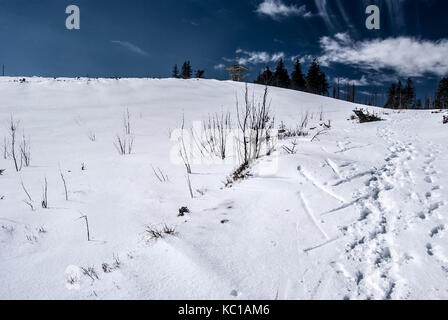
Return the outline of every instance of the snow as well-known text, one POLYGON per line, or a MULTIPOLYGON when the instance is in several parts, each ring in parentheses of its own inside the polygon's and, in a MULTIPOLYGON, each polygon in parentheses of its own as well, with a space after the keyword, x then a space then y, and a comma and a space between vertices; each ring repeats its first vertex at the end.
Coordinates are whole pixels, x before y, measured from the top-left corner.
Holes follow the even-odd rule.
MULTIPOLYGON (((190 198, 183 165, 174 161, 179 142, 170 139, 170 134, 181 127, 184 115, 186 128, 212 114, 230 111, 235 122, 235 99, 243 100, 244 84, 211 80, 143 79, 59 79, 29 78, 22 84, 15 78, 0 78, 0 132, 7 138, 10 117, 20 121, 20 128, 31 141, 31 166, 16 173, 11 159, 0 158, 0 169, 7 169, 0 177, 0 254, 0 299, 435 299, 448 298, 448 223, 446 214, 448 173, 447 126, 442 124, 442 115, 428 111, 397 111, 374 109, 385 121, 361 124, 349 119, 356 104, 272 87, 269 95, 277 126, 282 122, 295 127, 308 111, 310 136, 297 138, 297 154, 289 154, 281 148, 282 143, 290 147, 294 138, 280 141, 273 155, 260 158, 250 167, 251 177, 226 188, 223 183, 237 164, 227 161, 193 161, 191 180, 194 198, 190 198), (129 109, 135 148, 131 155, 121 156, 114 147, 115 136, 122 133, 123 113, 129 109), (160 230, 165 225, 175 228, 176 234, 150 240, 145 230, 149 226, 160 230), (49 209, 40 206, 44 178, 48 180, 49 209), (327 133, 311 141, 321 124, 330 120, 332 128, 327 133), (21 180, 34 201, 35 211, 23 202, 27 197, 21 186, 21 180), (153 167, 161 169, 170 179, 162 183, 154 176, 153 167), (88 217, 92 241, 87 241, 84 214, 88 217), (80 268, 93 267, 97 275, 85 276, 80 268), (67 181, 69 202, 65 196, 60 170, 67 181), (187 206, 192 211, 178 218, 179 207, 187 206), (102 272, 103 262, 112 267, 109 273, 102 272), (114 266, 114 257, 118 257, 120 266, 114 266)), ((256 100, 264 92, 261 86, 248 85, 256 100)))

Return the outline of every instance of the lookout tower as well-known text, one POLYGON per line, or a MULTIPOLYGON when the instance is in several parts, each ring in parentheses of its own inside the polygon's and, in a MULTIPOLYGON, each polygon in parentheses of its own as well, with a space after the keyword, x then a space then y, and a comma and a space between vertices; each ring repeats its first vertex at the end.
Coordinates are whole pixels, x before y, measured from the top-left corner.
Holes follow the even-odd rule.
POLYGON ((230 79, 233 81, 242 82, 244 77, 244 72, 245 74, 248 70, 247 68, 243 66, 238 64, 239 60, 238 56, 235 60, 238 63, 226 69, 230 72, 230 79))

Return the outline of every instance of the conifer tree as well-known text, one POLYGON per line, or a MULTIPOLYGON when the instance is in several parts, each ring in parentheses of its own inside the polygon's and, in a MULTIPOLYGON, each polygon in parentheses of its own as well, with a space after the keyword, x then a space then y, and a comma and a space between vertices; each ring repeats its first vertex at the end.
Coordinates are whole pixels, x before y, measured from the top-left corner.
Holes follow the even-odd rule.
POLYGON ((410 109, 415 108, 416 102, 416 90, 410 77, 409 79, 408 77, 404 91, 403 106, 406 108, 410 109))
POLYGON ((394 105, 399 109, 402 109, 403 107, 402 102, 403 104, 403 86, 401 80, 399 80, 396 88, 396 100, 394 105))
POLYGON ((274 85, 278 87, 285 88, 289 88, 290 84, 290 80, 288 72, 285 67, 284 64, 283 59, 280 59, 280 60, 276 68, 276 70, 274 74, 274 85))
POLYGON ((186 79, 190 79, 192 76, 192 69, 190 63, 190 61, 185 61, 183 65, 182 64, 181 74, 181 78, 186 79))
POLYGON ((352 85, 351 101, 352 102, 354 103, 356 99, 356 87, 354 83, 352 85))
POLYGON ((291 75, 291 89, 302 91, 304 91, 306 87, 306 81, 304 76, 302 72, 300 60, 298 58, 295 62, 294 66, 294 70, 291 75))
POLYGON ((314 59, 308 71, 306 78, 306 90, 311 93, 318 94, 320 94, 320 82, 321 84, 320 68, 317 59, 314 59))
POLYGON ((329 94, 329 89, 330 87, 326 78, 326 74, 322 71, 321 70, 319 80, 320 78, 319 93, 320 95, 324 95, 328 96, 329 94))
POLYGON ((205 70, 197 70, 195 74, 195 78, 203 78, 204 74, 205 74, 205 70))
POLYGON ((444 109, 448 109, 448 78, 444 77, 439 83, 438 89, 437 89, 435 98, 434 105, 435 108, 444 109))
POLYGON ((415 107, 418 109, 422 109, 422 103, 421 99, 418 99, 417 98, 415 107))
POLYGON ((427 109, 431 109, 431 100, 430 96, 427 95, 425 99, 425 104, 424 108, 427 109))
POLYGON ((179 78, 179 72, 177 64, 175 64, 173 68, 172 75, 173 78, 179 78))
POLYGON ((395 109, 396 107, 396 103, 397 87, 396 83, 392 83, 388 91, 388 95, 387 100, 385 107, 395 109))
POLYGON ((267 66, 263 72, 264 73, 259 74, 259 75, 255 81, 254 83, 258 84, 267 85, 272 85, 273 83, 274 78, 273 77, 273 73, 271 72, 269 67, 267 66))

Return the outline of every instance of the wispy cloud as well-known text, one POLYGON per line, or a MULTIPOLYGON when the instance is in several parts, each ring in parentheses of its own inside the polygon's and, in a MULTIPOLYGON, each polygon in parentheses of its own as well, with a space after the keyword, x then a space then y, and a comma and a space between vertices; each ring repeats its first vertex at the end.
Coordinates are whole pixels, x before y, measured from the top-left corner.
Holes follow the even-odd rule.
POLYGON ((136 54, 143 56, 148 56, 149 54, 144 50, 139 47, 138 46, 126 41, 112 40, 111 39, 111 43, 118 45, 136 54))
POLYGON ((336 84, 337 80, 341 84, 347 83, 352 84, 356 86, 366 86, 379 84, 376 82, 370 82, 364 74, 360 79, 339 78, 337 78, 333 79, 336 84))
POLYGON ((285 57, 285 55, 283 52, 279 52, 271 54, 267 52, 263 51, 248 51, 240 49, 239 48, 236 52, 236 53, 243 56, 239 56, 239 63, 244 65, 245 64, 256 64, 265 63, 276 62, 285 57))
POLYGON ((353 65, 366 70, 375 70, 388 69, 393 71, 402 76, 422 76, 426 74, 431 74, 441 76, 448 74, 448 39, 442 39, 438 41, 424 40, 411 37, 403 37, 357 41, 353 40, 347 33, 339 33, 332 37, 325 36, 320 39, 320 45, 323 51, 320 61, 323 65, 328 65, 331 63, 340 63, 348 65, 353 65))
POLYGON ((307 10, 305 5, 298 6, 294 4, 288 5, 283 3, 282 0, 263 0, 258 6, 256 10, 257 14, 268 16, 273 19, 277 20, 284 17, 295 16, 310 17, 311 13, 307 10))
POLYGON ((318 11, 318 15, 321 16, 329 30, 335 30, 336 26, 336 22, 334 20, 333 22, 334 16, 332 12, 330 6, 327 2, 327 0, 314 0, 315 4, 316 7, 318 11))
POLYGON ((311 62, 314 58, 312 55, 294 55, 290 57, 290 61, 294 63, 298 58, 302 64, 311 62))
POLYGON ((215 65, 214 68, 216 70, 223 70, 226 66, 223 64, 217 64, 219 65, 215 65))

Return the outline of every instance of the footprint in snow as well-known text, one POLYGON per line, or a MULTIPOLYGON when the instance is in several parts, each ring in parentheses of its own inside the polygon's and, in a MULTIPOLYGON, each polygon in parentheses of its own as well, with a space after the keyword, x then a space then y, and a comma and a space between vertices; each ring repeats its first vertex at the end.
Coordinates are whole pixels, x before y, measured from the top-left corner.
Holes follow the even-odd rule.
POLYGON ((435 227, 431 230, 430 235, 431 239, 432 238, 441 234, 441 232, 445 230, 445 226, 443 225, 439 225, 435 227))

